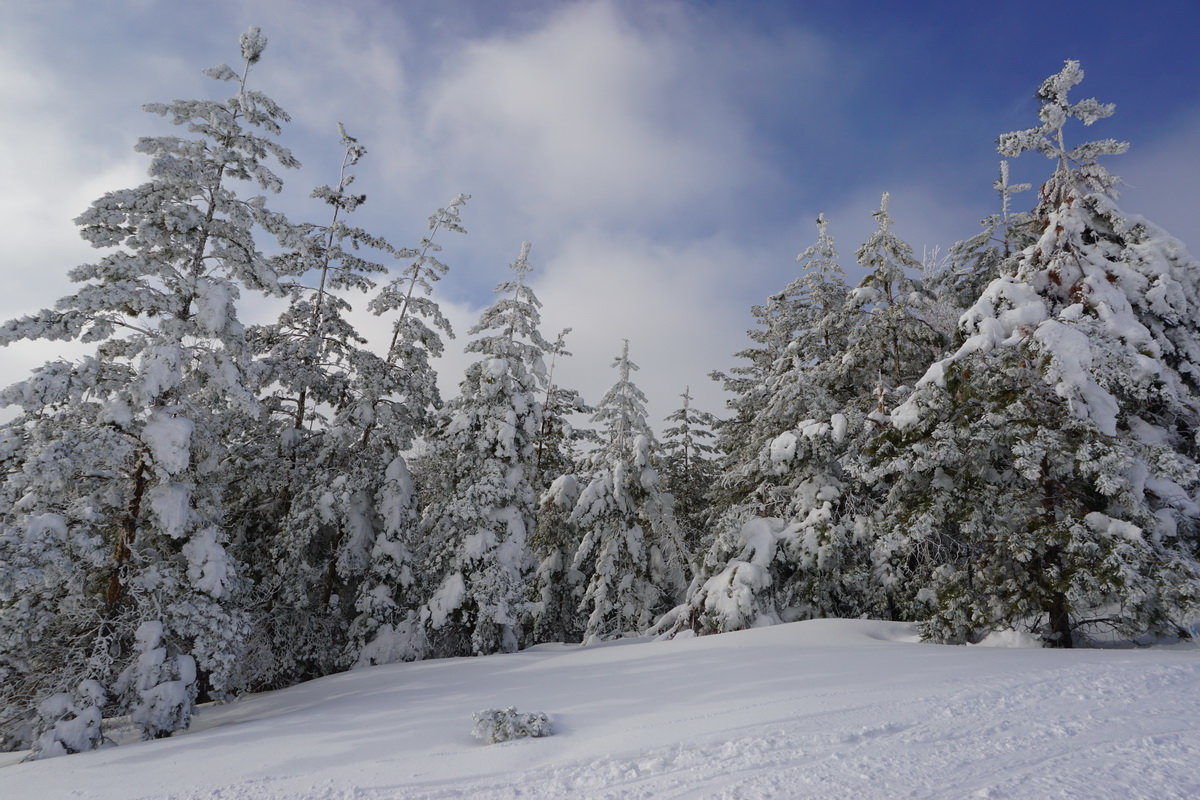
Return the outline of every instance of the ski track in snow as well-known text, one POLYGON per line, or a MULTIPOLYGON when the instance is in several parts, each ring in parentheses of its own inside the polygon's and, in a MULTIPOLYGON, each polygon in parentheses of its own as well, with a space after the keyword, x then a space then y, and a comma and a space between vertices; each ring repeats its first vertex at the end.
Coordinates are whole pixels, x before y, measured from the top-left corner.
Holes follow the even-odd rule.
POLYGON ((1056 651, 950 647, 914 644, 905 625, 856 621, 818 621, 698 639, 579 648, 549 646, 513 655, 381 667, 337 676, 206 711, 193 731, 175 738, 0 769, 0 796, 6 800, 65 798, 84 800, 404 800, 576 798, 1090 798, 1195 798, 1200 791, 1200 649, 1056 651), (556 736, 483 747, 469 739, 470 710, 511 704, 556 715, 556 736))

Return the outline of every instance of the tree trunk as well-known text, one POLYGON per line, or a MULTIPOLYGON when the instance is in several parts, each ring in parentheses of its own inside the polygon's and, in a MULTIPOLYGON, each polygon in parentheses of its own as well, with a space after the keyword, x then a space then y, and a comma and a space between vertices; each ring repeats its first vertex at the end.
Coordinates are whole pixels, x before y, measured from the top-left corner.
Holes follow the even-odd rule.
POLYGON ((131 555, 131 546, 136 537, 141 506, 146 487, 146 463, 142 453, 138 454, 138 465, 134 474, 134 491, 127 508, 127 512, 120 529, 113 551, 113 565, 106 592, 106 609, 110 615, 124 595, 124 587, 121 577, 122 568, 131 555))
POLYGON ((1048 609, 1050 625, 1052 637, 1049 643, 1051 647, 1060 648, 1073 648, 1072 630, 1070 621, 1069 606, 1065 593, 1056 592, 1051 595, 1048 609))
MULTIPOLYGON (((1065 593, 1059 589, 1050 589, 1049 598, 1043 610, 1048 613, 1051 633, 1050 646, 1057 648, 1069 648, 1073 646, 1069 604, 1065 593)), ((1051 530, 1056 521, 1056 504, 1057 494, 1053 483, 1050 479, 1050 469, 1049 456, 1044 454, 1041 465, 1042 501, 1045 518, 1051 530)), ((1048 548, 1044 557, 1038 559, 1040 570, 1039 580, 1044 584, 1048 583, 1047 576, 1052 573, 1056 581, 1061 581, 1061 547, 1056 545, 1048 548)))

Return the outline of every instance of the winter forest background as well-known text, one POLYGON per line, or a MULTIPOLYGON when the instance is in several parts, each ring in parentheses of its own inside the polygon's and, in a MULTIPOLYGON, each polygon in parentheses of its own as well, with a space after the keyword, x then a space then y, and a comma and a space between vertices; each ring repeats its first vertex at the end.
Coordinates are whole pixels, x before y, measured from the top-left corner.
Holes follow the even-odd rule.
MULTIPOLYGON (((599 226, 552 252, 587 262, 588 301, 551 308, 562 292, 518 228, 483 259, 468 243, 480 228, 495 243, 497 225, 464 193, 430 200, 427 228, 409 233, 364 213, 376 200, 359 192, 368 180, 404 181, 393 160, 373 174, 378 153, 405 147, 400 129, 375 143, 356 124, 379 110, 338 104, 319 123, 338 131, 336 144, 297 160, 290 147, 291 116, 270 98, 298 77, 269 71, 275 45, 254 28, 211 53, 229 54, 184 101, 152 102, 135 142, 140 173, 115 170, 71 215, 95 253, 63 263, 71 281, 16 308, 0 337, 43 365, 10 377, 0 493, 0 737, 5 746, 53 756, 99 745, 101 717, 128 713, 147 738, 185 728, 196 703, 285 685, 348 668, 392 661, 503 652, 546 641, 596 641, 639 632, 704 634, 820 616, 913 620, 931 641, 968 642, 998 630, 1032 631, 1053 646, 1190 633, 1200 587, 1197 490, 1200 265, 1157 222, 1122 210, 1120 153, 1105 89, 1071 61, 1043 60, 1035 101, 1004 117, 989 175, 994 201, 944 249, 912 246, 899 222, 903 191, 842 224, 841 213, 811 214, 786 276, 746 303, 750 342, 722 349, 679 321, 703 316, 691 270, 712 274, 727 303, 747 290, 742 256, 715 234, 663 259, 673 271, 655 293, 633 279, 639 259, 615 259, 599 226), (470 280, 496 285, 495 299, 461 321, 463 300, 440 295, 462 253, 470 280), (573 346, 572 313, 615 322, 603 362, 573 346), (667 392, 639 348, 705 367, 667 392), (453 329, 466 344, 463 358, 440 361, 453 329), (648 412, 648 384, 679 401, 648 412), (307 205, 280 191, 315 184, 307 205)), ((468 47, 458 78, 491 60, 496 87, 534 68, 530 53, 580 59, 577 45, 609 35, 650 59, 661 40, 630 35, 628 9, 601 3, 565 6, 518 44, 468 47)), ((729 169, 728 190, 764 164, 736 162, 737 125, 716 124, 732 157, 715 160, 684 132, 645 160, 648 176, 687 181, 694 167, 729 169)), ((446 136, 483 158, 489 129, 486 83, 451 85, 429 112, 446 136), (473 127, 444 121, 475 112, 473 127)), ((673 204, 657 181, 625 186, 619 170, 597 202, 654 219, 673 204)), ((576 189, 601 176, 577 167, 553 137, 539 143, 546 163, 523 163, 504 197, 525 198, 524 177, 559 168, 576 189)), ((610 139, 617 158, 640 126, 597 133, 602 117, 581 113, 561 136, 575 148, 590 136, 610 139)), ((539 198, 571 225, 573 194, 539 198)), ((964 132, 950 125, 936 131, 940 147, 955 149, 964 132)), ((663 6, 648 30, 679 20, 682 6, 663 6)), ((673 132, 642 97, 634 109, 673 132)), ((1193 230, 1195 220, 1172 205, 1165 215, 1193 230)), ((549 102, 545 94, 522 98, 530 113, 549 102)), ((923 230, 945 230, 925 209, 923 230)), ((698 101, 671 95, 685 112, 698 101)))

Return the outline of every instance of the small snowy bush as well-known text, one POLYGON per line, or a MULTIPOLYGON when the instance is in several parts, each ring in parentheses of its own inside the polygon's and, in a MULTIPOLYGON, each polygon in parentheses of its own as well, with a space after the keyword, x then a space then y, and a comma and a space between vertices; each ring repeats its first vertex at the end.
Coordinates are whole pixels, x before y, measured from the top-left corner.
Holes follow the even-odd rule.
POLYGON ((473 735, 487 744, 493 744, 527 736, 534 738, 548 736, 552 733, 550 716, 542 712, 520 713, 511 706, 504 710, 492 709, 481 710, 473 715, 474 725, 473 735))
POLYGON ((30 759, 40 759, 81 752, 94 749, 104 741, 101 729, 101 710, 107 699, 103 688, 99 682, 89 679, 81 682, 74 694, 64 692, 49 696, 40 703, 37 710, 40 724, 40 733, 34 742, 30 759))

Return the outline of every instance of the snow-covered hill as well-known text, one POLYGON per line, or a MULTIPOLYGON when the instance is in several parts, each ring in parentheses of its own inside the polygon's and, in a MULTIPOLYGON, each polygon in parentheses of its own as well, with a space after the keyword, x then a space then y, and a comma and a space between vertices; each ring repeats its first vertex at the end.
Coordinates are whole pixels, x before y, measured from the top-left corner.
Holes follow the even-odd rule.
POLYGON ((385 798, 1052 798, 1194 798, 1200 796, 1200 650, 1195 647, 1061 651, 919 644, 910 626, 881 622, 824 620, 676 641, 632 641, 589 647, 545 645, 512 655, 399 664, 338 675, 202 711, 189 731, 164 740, 126 745, 87 754, 9 766, 0 771, 0 796, 7 800, 381 800, 385 798), (471 738, 471 714, 481 708, 510 706, 553 715, 556 735, 486 746, 471 738))

